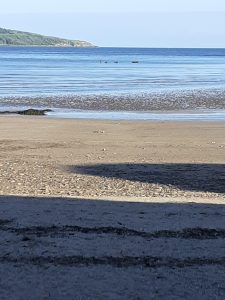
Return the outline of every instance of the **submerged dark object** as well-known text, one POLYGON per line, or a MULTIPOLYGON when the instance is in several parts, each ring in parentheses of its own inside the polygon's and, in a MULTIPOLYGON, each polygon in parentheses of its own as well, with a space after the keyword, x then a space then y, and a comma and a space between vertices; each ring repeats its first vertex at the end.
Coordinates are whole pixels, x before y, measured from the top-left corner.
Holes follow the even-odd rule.
POLYGON ((53 111, 49 109, 42 109, 44 110, 38 109, 26 109, 28 110, 14 111, 4 111, 0 112, 0 114, 11 114, 28 115, 33 115, 42 116, 46 115, 46 113, 53 111))
POLYGON ((22 115, 44 115, 48 112, 51 112, 51 110, 49 109, 37 110, 39 109, 26 109, 28 110, 18 111, 15 113, 22 115))
POLYGON ((139 61, 132 61, 133 64, 135 64, 139 63, 139 61))

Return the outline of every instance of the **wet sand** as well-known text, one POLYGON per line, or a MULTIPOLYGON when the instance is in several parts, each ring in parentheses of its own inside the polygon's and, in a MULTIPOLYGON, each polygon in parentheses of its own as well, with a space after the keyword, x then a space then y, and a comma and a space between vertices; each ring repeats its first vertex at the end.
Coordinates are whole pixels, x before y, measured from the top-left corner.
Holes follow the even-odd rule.
POLYGON ((225 93, 224 89, 205 89, 201 90, 195 89, 197 90, 182 90, 162 92, 143 93, 133 94, 110 94, 70 95, 36 96, 31 97, 27 96, 16 97, 0 97, 1 107, 7 106, 20 107, 20 106, 33 107, 68 109, 81 110, 106 111, 138 111, 142 112, 153 111, 160 111, 158 112, 171 111, 188 110, 190 111, 198 109, 225 109, 225 93))

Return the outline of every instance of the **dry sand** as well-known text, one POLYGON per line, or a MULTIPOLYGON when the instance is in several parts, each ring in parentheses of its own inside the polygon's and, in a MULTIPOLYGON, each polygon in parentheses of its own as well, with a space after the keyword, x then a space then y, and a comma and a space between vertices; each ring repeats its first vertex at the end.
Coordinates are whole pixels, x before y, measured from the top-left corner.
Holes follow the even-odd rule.
POLYGON ((57 120, 45 118, 17 117, 0 117, 0 237, 0 299, 157 299, 225 299, 225 282, 224 278, 225 264, 225 139, 225 123, 161 122, 126 122, 75 120, 57 120))
POLYGON ((105 121, 71 120, 56 120, 44 118, 18 117, 0 117, 0 162, 1 166, 0 181, 0 194, 5 195, 43 195, 94 197, 113 197, 117 196, 142 197, 224 197, 225 191, 225 123, 163 122, 127 122, 105 121))

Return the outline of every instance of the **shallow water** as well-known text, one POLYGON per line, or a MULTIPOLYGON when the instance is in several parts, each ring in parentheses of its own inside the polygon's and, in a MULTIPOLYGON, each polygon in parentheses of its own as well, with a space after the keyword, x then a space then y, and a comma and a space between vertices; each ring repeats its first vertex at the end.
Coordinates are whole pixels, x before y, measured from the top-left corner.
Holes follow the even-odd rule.
POLYGON ((0 47, 0 97, 17 96, 82 94, 94 94, 107 93, 111 94, 124 93, 146 93, 172 91, 189 89, 222 88, 225 86, 225 49, 153 49, 131 48, 102 48, 82 49, 74 48, 0 47), (135 61, 139 63, 131 63, 135 61))
POLYGON ((111 112, 107 111, 85 111, 79 110, 81 111, 65 110, 55 110, 47 115, 50 117, 63 118, 82 119, 117 120, 141 120, 164 121, 220 121, 225 122, 225 110, 207 110, 194 111, 166 112, 126 112, 120 111, 116 112, 116 111, 111 112))

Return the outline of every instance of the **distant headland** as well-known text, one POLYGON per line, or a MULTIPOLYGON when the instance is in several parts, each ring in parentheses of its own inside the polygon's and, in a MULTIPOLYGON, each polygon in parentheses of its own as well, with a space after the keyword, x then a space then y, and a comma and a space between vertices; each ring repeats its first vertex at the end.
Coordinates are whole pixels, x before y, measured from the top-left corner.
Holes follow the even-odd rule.
POLYGON ((87 41, 73 40, 65 39, 56 37, 46 36, 43 35, 26 32, 6 29, 2 28, 0 28, 0 46, 33 46, 54 47, 82 47, 80 48, 96 47, 96 46, 87 41))

